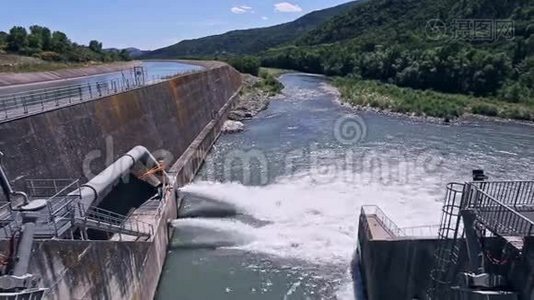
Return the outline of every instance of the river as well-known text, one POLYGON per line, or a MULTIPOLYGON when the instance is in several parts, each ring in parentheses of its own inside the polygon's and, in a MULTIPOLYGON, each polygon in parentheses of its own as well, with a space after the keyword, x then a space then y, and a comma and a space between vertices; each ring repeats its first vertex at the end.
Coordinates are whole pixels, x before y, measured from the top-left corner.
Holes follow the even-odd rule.
POLYGON ((174 221, 175 232, 156 299, 354 299, 354 291, 349 271, 352 256, 356 247, 358 216, 362 205, 379 205, 400 227, 438 224, 445 183, 452 181, 468 181, 473 169, 484 169, 491 179, 529 179, 533 178, 534 142, 533 127, 511 123, 488 122, 474 119, 457 124, 445 125, 369 112, 356 112, 337 103, 335 94, 325 78, 300 74, 287 74, 280 77, 285 86, 283 95, 272 101, 270 107, 255 118, 245 122, 246 130, 240 134, 224 135, 218 140, 196 180, 185 188, 184 212, 195 218, 185 218, 174 221))

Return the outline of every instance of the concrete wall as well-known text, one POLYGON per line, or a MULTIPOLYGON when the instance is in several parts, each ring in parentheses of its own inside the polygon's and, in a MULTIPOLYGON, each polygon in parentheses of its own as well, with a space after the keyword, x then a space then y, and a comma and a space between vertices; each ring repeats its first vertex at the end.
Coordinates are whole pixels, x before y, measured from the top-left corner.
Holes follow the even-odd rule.
MULTIPOLYGON (((436 239, 404 239, 382 240, 371 238, 365 224, 365 218, 360 218, 358 245, 358 261, 368 300, 385 300, 396 299, 400 300, 427 299, 426 294, 427 290, 430 285, 430 272, 433 266, 433 255, 440 242, 436 239)), ((534 295, 534 238, 526 238, 522 256, 509 259, 506 265, 500 266, 487 263, 486 267, 493 273, 506 276, 514 289, 520 296, 519 300, 532 300, 534 295)), ((495 257, 499 257, 505 244, 501 238, 486 238, 484 242, 485 247, 491 251, 495 257)), ((460 252, 460 258, 458 266, 458 270, 467 270, 467 255, 465 245, 460 252)))
POLYGON ((169 191, 168 196, 161 212, 154 214, 155 234, 153 238, 147 242, 91 241, 49 240, 35 242, 30 265, 29 272, 41 276, 39 287, 50 288, 46 294, 46 299, 153 299, 166 256, 169 233, 168 220, 176 219, 177 209, 177 202, 173 191, 169 191))
MULTIPOLYGON (((176 177, 178 185, 187 183, 200 166, 205 156, 218 136, 222 122, 241 86, 241 75, 232 68, 222 63, 209 63, 207 71, 178 77, 168 81, 116 95, 6 122, 0 124, 0 148, 7 156, 6 163, 9 175, 20 188, 25 178, 85 178, 87 169, 96 175, 107 165, 135 145, 144 145, 154 154, 167 154, 167 164, 176 177)), ((168 221, 176 218, 178 203, 174 190, 169 190, 166 203, 155 217, 156 233, 150 242, 85 241, 52 240, 35 242, 29 271, 41 276, 40 286, 50 288, 47 299, 153 299, 166 256, 169 237, 168 221)))
POLYGON ((366 232, 360 228, 359 233, 359 245, 358 250, 360 261, 359 261, 367 296, 369 300, 384 300, 395 299, 402 300, 423 299, 429 282, 429 273, 432 266, 433 258, 433 254, 437 244, 435 240, 369 240, 366 232))
POLYGON ((86 102, 6 122, 0 123, 0 150, 6 154, 5 162, 8 174, 15 186, 21 188, 27 178, 82 178, 83 181, 97 174, 118 157, 136 145, 143 145, 157 156, 166 156, 166 164, 170 167, 189 147, 193 141, 212 120, 220 117, 219 112, 239 90, 241 83, 241 75, 228 65, 213 62, 210 69, 197 73, 177 77, 171 80, 93 101, 86 102))

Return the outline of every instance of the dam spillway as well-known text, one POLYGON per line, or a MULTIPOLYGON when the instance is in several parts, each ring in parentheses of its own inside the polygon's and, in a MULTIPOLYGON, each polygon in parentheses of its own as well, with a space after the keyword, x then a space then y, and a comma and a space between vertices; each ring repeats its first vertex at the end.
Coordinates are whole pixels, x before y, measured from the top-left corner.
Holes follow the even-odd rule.
MULTIPOLYGON (((160 273, 165 259, 169 234, 168 221, 176 218, 179 202, 174 186, 186 183, 194 174, 217 137, 223 121, 241 87, 241 75, 228 65, 216 62, 203 63, 204 70, 175 77, 107 96, 26 115, 0 122, 0 147, 5 155, 3 163, 14 190, 24 191, 39 179, 47 179, 56 187, 59 181, 51 179, 79 178, 82 185, 79 194, 83 203, 86 186, 95 193, 95 201, 86 204, 95 207, 85 213, 75 208, 68 211, 76 221, 76 230, 51 231, 53 239, 35 237, 28 272, 39 276, 38 287, 45 288, 45 299, 151 299, 155 293, 160 273), (159 172, 168 173, 169 180, 166 185, 158 184, 159 190, 153 198, 147 198, 158 190, 142 187, 147 179, 144 174, 152 172, 150 167, 139 168, 133 165, 116 174, 116 167, 124 166, 119 158, 137 145, 142 145, 158 159, 159 172), (124 225, 136 223, 150 224, 148 239, 130 239, 126 236, 140 230, 124 231, 124 225), (96 180, 100 175, 106 183, 112 175, 120 177, 100 189, 92 186, 91 179, 96 180), (123 202, 133 201, 135 195, 120 197, 120 190, 147 194, 125 206, 123 202), (88 227, 111 232, 103 235, 82 227, 88 227), (110 221, 124 219, 114 227, 110 221), (88 221, 80 227, 80 219, 88 221), (120 188, 127 183, 130 187, 120 188), (104 222, 102 214, 107 214, 104 222)), ((10 253, 10 239, 3 239, 0 246, 4 254, 10 253)), ((58 213, 67 209, 60 205, 61 210, 51 209, 51 220, 57 220, 58 213)), ((48 204, 59 195, 53 193, 46 196, 48 204)), ((60 223, 53 221, 50 226, 55 227, 60 223)))

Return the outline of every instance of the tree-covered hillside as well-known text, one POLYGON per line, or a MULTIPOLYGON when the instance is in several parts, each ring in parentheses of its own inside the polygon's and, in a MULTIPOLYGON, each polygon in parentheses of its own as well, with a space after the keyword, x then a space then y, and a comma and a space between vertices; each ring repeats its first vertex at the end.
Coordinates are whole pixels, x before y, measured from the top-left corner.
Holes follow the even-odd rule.
POLYGON ((245 30, 238 30, 219 35, 196 39, 183 41, 173 45, 153 51, 145 55, 146 58, 165 58, 188 57, 210 57, 223 55, 244 54, 255 54, 259 52, 270 48, 279 46, 293 41, 319 26, 331 18, 351 8, 356 5, 357 1, 355 1, 328 9, 316 11, 306 15, 292 22, 270 27, 245 30))
POLYGON ((270 50, 262 54, 262 64, 271 67, 294 69, 310 72, 377 80, 415 89, 430 89, 443 92, 469 94, 487 97, 496 97, 512 102, 534 102, 534 2, 527 0, 508 0, 504 1, 482 0, 370 0, 329 21, 300 39, 294 45, 270 50))

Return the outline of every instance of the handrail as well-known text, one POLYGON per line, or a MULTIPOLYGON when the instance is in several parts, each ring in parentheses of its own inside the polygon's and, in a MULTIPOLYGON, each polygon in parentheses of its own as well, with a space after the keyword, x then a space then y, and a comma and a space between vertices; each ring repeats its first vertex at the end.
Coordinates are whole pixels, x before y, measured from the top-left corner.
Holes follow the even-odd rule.
MULTIPOLYGON (((534 222, 524 216, 516 211, 512 209, 503 203, 496 199, 490 196, 483 191, 478 189, 477 188, 477 193, 480 193, 487 197, 492 201, 496 203, 497 205, 502 207, 506 210, 507 210, 513 214, 518 216, 519 218, 523 219, 528 222, 533 224, 534 226, 534 222)), ((479 206, 475 205, 474 207, 476 208, 479 206)), ((479 203, 480 201, 476 202, 479 203)))
POLYGON ((534 222, 509 206, 489 195, 484 191, 480 189, 475 185, 469 184, 472 188, 469 192, 469 201, 467 202, 468 208, 474 209, 478 218, 482 220, 488 227, 493 232, 498 235, 508 235, 529 236, 534 234, 534 222), (489 210, 493 208, 496 210, 489 210))
POLYGON ((72 85, 52 88, 45 88, 0 95, 0 121, 7 120, 29 114, 30 113, 40 112, 68 105, 87 101, 121 93, 129 91, 143 86, 147 86, 171 79, 179 75, 199 72, 199 70, 191 70, 193 71, 179 72, 179 71, 165 75, 153 76, 151 81, 146 73, 143 79, 139 79, 130 74, 126 76, 118 77, 111 79, 98 81, 94 80, 90 80, 86 83, 72 85))
POLYGON ((80 204, 81 210, 85 212, 83 216, 84 222, 91 221, 95 221, 99 224, 104 223, 102 227, 108 226, 112 226, 117 227, 123 230, 131 232, 135 232, 137 236, 152 236, 154 232, 152 224, 147 223, 129 218, 111 211, 96 207, 92 207, 88 210, 84 210, 82 204, 80 204))
POLYGON ((438 237, 441 225, 422 225, 420 226, 403 227, 399 229, 402 231, 404 237, 438 237))
POLYGON ((512 206, 516 208, 534 208, 534 181, 528 180, 521 180, 517 181, 494 181, 472 182, 469 185, 474 186, 483 191, 490 196, 497 199, 505 205, 512 206))
POLYGON ((394 235, 398 237, 403 236, 404 236, 404 233, 401 228, 398 227, 378 206, 374 205, 363 205, 361 208, 361 215, 375 215, 377 218, 382 224, 388 230, 394 235))

